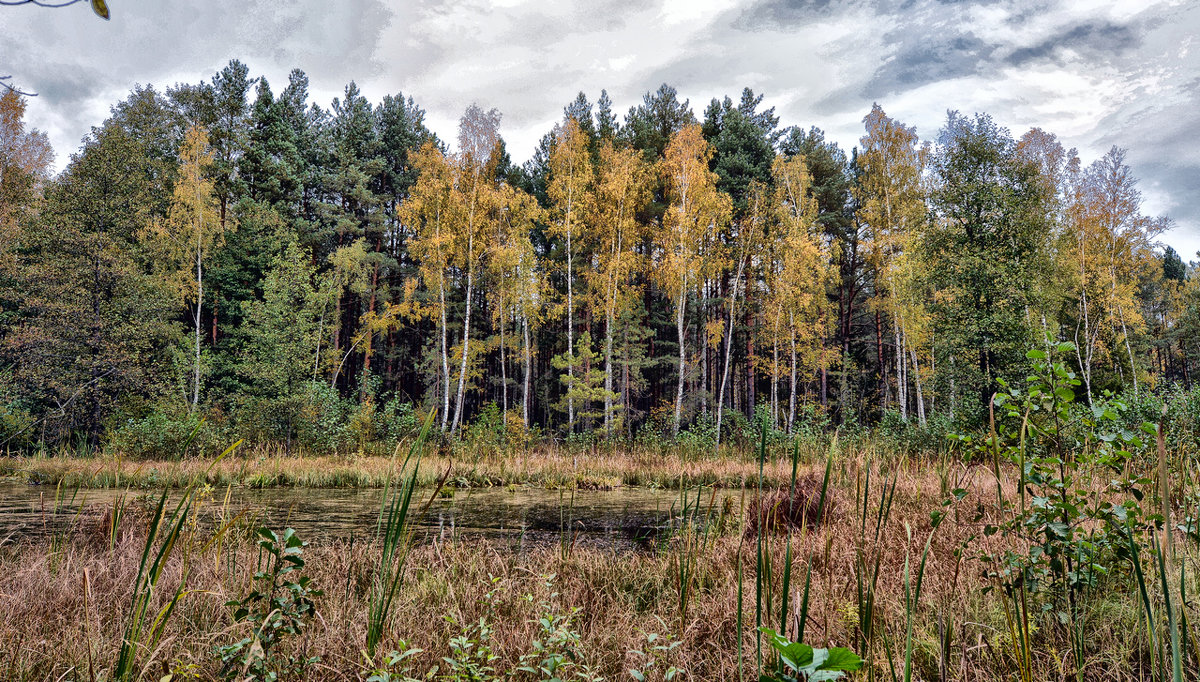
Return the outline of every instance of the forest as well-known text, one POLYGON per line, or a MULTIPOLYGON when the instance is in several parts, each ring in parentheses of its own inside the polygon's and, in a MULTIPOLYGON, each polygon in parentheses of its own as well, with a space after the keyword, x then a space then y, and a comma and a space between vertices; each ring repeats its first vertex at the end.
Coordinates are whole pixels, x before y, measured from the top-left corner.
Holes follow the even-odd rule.
POLYGON ((1159 242, 1170 219, 1147 216, 1122 148, 1086 161, 1040 128, 1015 136, 985 114, 949 113, 941 130, 927 140, 877 106, 866 114, 860 146, 843 151, 816 127, 785 126, 752 90, 709 103, 700 116, 666 84, 619 118, 604 91, 594 104, 581 92, 525 164, 515 165, 500 134, 501 113, 472 105, 462 116, 456 141, 441 140, 427 129, 417 100, 398 94, 371 104, 352 82, 327 109, 310 101, 305 74, 295 70, 279 94, 235 59, 208 82, 135 88, 88 137, 56 176, 47 139, 21 122, 26 101, 10 91, 2 99, 0 251, 0 441, 7 450, 101 447, 111 442, 148 452, 171 446, 152 434, 184 433, 201 420, 222 435, 328 453, 389 439, 429 410, 449 435, 480 419, 541 438, 625 440, 700 432, 716 442, 762 416, 782 432, 891 424, 980 426, 999 383, 1024 376, 1027 349, 1070 340, 1086 403, 1110 393, 1189 389, 1200 357, 1200 281, 1179 254, 1159 242))

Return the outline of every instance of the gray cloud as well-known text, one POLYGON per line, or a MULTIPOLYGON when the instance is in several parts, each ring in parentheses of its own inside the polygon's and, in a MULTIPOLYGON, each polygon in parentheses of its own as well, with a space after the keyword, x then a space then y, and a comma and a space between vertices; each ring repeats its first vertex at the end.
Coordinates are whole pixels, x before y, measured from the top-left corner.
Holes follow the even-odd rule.
POLYGON ((832 16, 838 7, 836 0, 765 0, 754 4, 740 13, 734 23, 737 28, 751 31, 772 28, 788 27, 818 19, 832 16))
POLYGON ((1106 21, 1091 21, 1070 27, 1034 45, 1013 50, 1005 59, 1005 63, 1014 66, 1023 66, 1031 62, 1060 59, 1066 49, 1081 55, 1089 62, 1107 61, 1114 57, 1122 56, 1141 45, 1143 31, 1136 25, 1122 25, 1106 21))
MULTIPOLYGON (((885 61, 861 90, 864 97, 876 98, 931 83, 968 76, 986 69, 997 47, 969 32, 957 34, 935 31, 921 40, 905 43, 895 55, 885 61)), ((899 43, 899 36, 907 29, 898 29, 887 36, 888 42, 899 43)))

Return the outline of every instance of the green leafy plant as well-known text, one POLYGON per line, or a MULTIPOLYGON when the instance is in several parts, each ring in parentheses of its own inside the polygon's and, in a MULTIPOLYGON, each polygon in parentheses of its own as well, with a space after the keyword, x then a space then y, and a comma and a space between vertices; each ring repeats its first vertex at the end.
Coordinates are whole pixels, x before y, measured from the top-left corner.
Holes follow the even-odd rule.
POLYGON ((675 658, 675 652, 682 643, 669 634, 663 635, 653 632, 644 634, 645 644, 640 648, 629 652, 639 660, 639 664, 629 670, 631 677, 638 682, 647 682, 651 680, 660 680, 667 682, 686 676, 685 671, 673 662, 675 658))
POLYGON ((254 574, 255 586, 244 599, 231 601, 226 605, 234 608, 233 621, 250 627, 250 634, 237 642, 218 648, 222 663, 221 674, 227 679, 273 682, 282 676, 302 675, 307 667, 320 659, 280 654, 279 645, 288 636, 302 634, 307 622, 316 613, 313 598, 323 594, 311 582, 310 577, 298 575, 306 565, 301 555, 306 544, 289 527, 281 535, 264 528, 259 530, 259 545, 265 558, 265 567, 254 574))
POLYGON ((760 676, 760 682, 823 682, 842 678, 849 672, 855 671, 862 667, 864 661, 850 650, 845 648, 816 649, 809 645, 799 642, 793 642, 768 627, 758 628, 778 655, 780 664, 777 670, 765 672, 760 676))
POLYGON ((373 668, 370 657, 364 654, 371 672, 365 682, 417 682, 418 678, 412 676, 412 669, 409 663, 412 658, 423 652, 422 649, 410 647, 406 641, 400 639, 399 644, 400 650, 392 650, 384 658, 382 665, 373 668))
MULTIPOLYGON (((462 624, 460 634, 449 640, 449 655, 442 658, 447 667, 447 673, 439 679, 455 682, 486 682, 494 680, 496 671, 493 664, 500 657, 493 652, 490 645, 492 632, 491 625, 486 617, 482 617, 477 621, 462 624)), ((452 618, 448 617, 449 622, 458 623, 452 618)))
MULTIPOLYGON (((978 447, 991 458, 997 481, 997 503, 1002 520, 984 527, 985 537, 997 534, 1020 541, 1015 549, 981 555, 994 586, 1003 591, 1006 621, 1020 675, 1027 682, 1032 676, 1032 633, 1044 616, 1048 625, 1068 628, 1073 647, 1076 676, 1082 675, 1087 637, 1083 599, 1129 551, 1128 533, 1138 534, 1151 519, 1144 516, 1140 503, 1151 480, 1131 474, 1128 462, 1145 448, 1141 435, 1120 426, 1120 401, 1097 402, 1081 416, 1073 416, 1074 390, 1081 382, 1059 358, 1074 352, 1074 344, 1047 342, 1047 350, 1033 349, 1026 354, 1032 369, 1022 387, 1000 382, 1003 390, 995 395, 989 437, 978 447), (1017 501, 1007 499, 1001 486, 1001 461, 1014 465, 1018 476, 1017 501), (1107 471, 1111 476, 1098 484, 1095 474, 1107 471)), ((1155 433, 1153 424, 1143 424, 1142 432, 1155 433)))
MULTIPOLYGON (((531 650, 521 656, 515 672, 528 674, 534 679, 550 682, 560 682, 568 678, 577 679, 591 679, 592 672, 580 661, 580 636, 574 628, 575 620, 580 610, 575 606, 564 612, 555 605, 560 593, 552 591, 547 600, 541 603, 539 609, 541 613, 537 621, 538 633, 531 645, 531 650)), ((556 575, 543 576, 546 588, 552 588, 556 575)), ((531 601, 533 596, 527 595, 527 599, 531 601)))
POLYGON ((391 613, 391 606, 404 574, 403 568, 411 545, 411 537, 408 517, 420 465, 422 450, 428 436, 435 414, 432 410, 427 417, 417 437, 413 442, 400 470, 401 481, 398 487, 393 488, 390 473, 384 492, 377 530, 382 542, 382 553, 372 589, 368 617, 366 648, 367 656, 373 658, 386 629, 391 613))

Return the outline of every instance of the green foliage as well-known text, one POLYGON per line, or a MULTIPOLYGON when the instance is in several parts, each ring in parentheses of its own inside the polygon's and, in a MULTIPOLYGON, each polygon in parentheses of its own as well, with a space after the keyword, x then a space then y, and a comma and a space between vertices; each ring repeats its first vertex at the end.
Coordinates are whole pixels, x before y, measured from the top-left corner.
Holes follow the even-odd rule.
POLYGON ((934 454, 943 452, 951 447, 952 442, 946 438, 946 434, 954 432, 954 425, 949 415, 945 413, 938 413, 931 415, 924 425, 912 419, 904 420, 896 410, 886 410, 873 432, 903 452, 918 454, 934 454))
POLYGON ((500 657, 491 650, 492 627, 486 617, 461 625, 451 615, 446 618, 451 624, 460 626, 462 632, 449 640, 449 655, 442 657, 448 671, 438 679, 448 682, 489 682, 496 679, 494 662, 500 657))
MULTIPOLYGON (((1012 517, 1001 525, 984 529, 987 534, 1001 532, 1030 542, 1028 552, 1009 551, 1001 555, 984 557, 996 565, 996 576, 1007 590, 1021 588, 1053 598, 1096 585, 1099 578, 1110 570, 1113 560, 1124 553, 1128 528, 1144 524, 1140 503, 1150 479, 1128 476, 1126 462, 1147 447, 1141 437, 1156 432, 1153 424, 1144 424, 1142 434, 1123 429, 1117 422, 1120 413, 1111 406, 1094 405, 1081 421, 1086 430, 1079 441, 1067 442, 1067 429, 1079 379, 1056 357, 1074 351, 1070 343, 1059 343, 1050 352, 1035 349, 1027 353, 1033 369, 1024 387, 1009 387, 994 398, 998 414, 995 434, 986 445, 995 456, 1013 463, 1021 475, 1019 505, 1014 509, 1005 504, 1012 517), (1087 474, 1077 464, 1081 461, 1102 466, 1114 476, 1108 490, 1118 501, 1110 501, 1089 491, 1081 477, 1087 474)), ((1066 619, 1070 614, 1059 612, 1059 619, 1066 619)))
MULTIPOLYGON (((87 139, 59 176, 50 178, 45 137, 23 128, 24 105, 12 92, 0 113, 7 143, 0 194, 0 444, 25 450, 74 442, 152 457, 173 453, 195 418, 179 416, 174 393, 187 392, 194 412, 253 441, 313 452, 385 452, 416 429, 413 411, 437 405, 465 446, 508 447, 531 432, 567 434, 572 447, 591 447, 601 422, 607 442, 635 435, 645 444, 699 449, 754 441, 759 401, 798 406, 787 433, 816 441, 834 431, 861 436, 876 418, 887 440, 909 451, 936 452, 950 416, 967 431, 982 426, 1000 380, 1020 380, 1023 351, 1043 328, 1067 339, 1089 304, 1078 292, 1116 297, 1118 309, 1089 318, 1104 329, 1075 360, 1086 367, 1088 403, 1133 378, 1134 395, 1122 395, 1130 422, 1148 419, 1160 400, 1168 404, 1168 447, 1200 443, 1200 398, 1170 383, 1190 384, 1200 358, 1200 290, 1193 269, 1170 249, 1159 256, 1151 239, 1166 223, 1114 207, 1124 243, 1101 246, 1123 267, 1088 290, 1067 248, 1111 191, 1065 179, 1069 153, 1048 166, 1029 134, 1018 141, 987 116, 950 115, 933 146, 922 146, 915 130, 874 111, 865 119, 869 140, 888 127, 904 154, 867 144, 850 157, 816 129, 785 128, 752 90, 712 101, 699 127, 691 106, 667 83, 646 95, 619 126, 606 94, 596 107, 580 96, 565 109, 580 130, 579 158, 595 166, 572 192, 571 243, 536 217, 548 194, 555 137, 549 134, 525 168, 515 168, 501 143, 492 156, 463 166, 446 157, 413 98, 396 92, 373 104, 353 82, 328 108, 310 103, 307 75, 297 69, 278 93, 234 59, 208 81, 169 88, 137 87, 87 139), (792 184, 790 237, 782 240, 751 197, 784 197, 792 184), (675 181, 628 160, 662 161, 668 149, 677 149, 675 181), (519 406, 525 434, 487 405, 519 406), (919 414, 921 425, 897 422, 882 406, 919 414), (668 244, 662 228, 686 224, 688 233, 668 244), (748 245, 767 236, 771 255, 755 255, 748 245), (813 269, 802 277, 775 276, 793 266, 813 269), (1074 191, 1100 193, 1069 209, 1074 191), (676 416, 660 412, 675 392, 676 416)), ((1132 178, 1115 150, 1105 162, 1129 192, 1132 178)))
POLYGON ((768 641, 778 655, 782 670, 764 673, 760 678, 760 682, 820 682, 841 679, 846 673, 855 671, 862 667, 864 661, 850 650, 845 648, 816 649, 804 643, 790 641, 770 628, 761 627, 760 631, 767 636, 768 641))
POLYGON ((644 635, 644 643, 640 648, 629 652, 638 659, 638 665, 628 671, 636 682, 649 682, 654 681, 669 682, 686 677, 686 671, 676 664, 676 651, 682 643, 671 634, 662 635, 648 631, 644 635))
POLYGON ((174 459, 192 456, 210 455, 221 450, 223 443, 229 442, 230 436, 228 429, 217 420, 209 419, 201 414, 189 411, 185 405, 158 404, 152 412, 142 417, 126 419, 112 430, 107 449, 120 456, 135 459, 174 459))
POLYGON ((396 442, 412 436, 417 432, 420 424, 413 404, 396 395, 392 397, 375 411, 375 433, 378 440, 384 443, 396 442))
POLYGON ((387 627, 391 613, 391 606, 404 576, 404 566, 411 544, 409 520, 410 507, 417 482, 417 477, 424 445, 434 418, 435 414, 431 411, 401 466, 399 473, 399 485, 393 491, 390 472, 384 494, 377 529, 382 545, 380 562, 376 570, 372 587, 366 642, 366 653, 368 657, 373 657, 387 627))
POLYGON ((177 548, 193 507, 200 483, 217 463, 240 445, 239 440, 214 459, 205 472, 194 477, 173 507, 168 505, 168 489, 163 490, 150 521, 132 592, 130 608, 125 621, 118 657, 113 669, 112 679, 123 682, 134 678, 140 652, 154 650, 162 636, 164 628, 179 602, 185 595, 188 567, 185 557, 183 574, 176 589, 145 630, 159 581, 168 562, 177 548))
POLYGON ((300 636, 315 613, 314 599, 323 593, 312 584, 309 577, 300 575, 304 568, 303 550, 306 545, 289 527, 280 535, 266 528, 259 529, 260 565, 254 576, 255 585, 243 599, 228 602, 226 606, 232 607, 235 625, 251 630, 246 637, 217 649, 222 662, 222 678, 241 681, 270 682, 283 678, 303 676, 308 667, 318 662, 318 658, 280 652, 281 644, 290 636, 300 636))
MULTIPOLYGON (((538 606, 541 614, 537 620, 538 631, 531 643, 531 649, 521 656, 515 673, 526 672, 532 679, 553 682, 564 682, 568 679, 601 680, 582 660, 580 634, 574 629, 581 610, 575 606, 564 612, 557 605, 559 594, 552 591, 547 599, 538 606)), ((556 575, 543 576, 545 588, 552 589, 556 575)))
MULTIPOLYGON (((936 180, 932 203, 940 219, 934 222, 925 246, 929 260, 936 264, 928 275, 936 290, 932 305, 939 342, 948 356, 956 356, 952 371, 963 399, 960 409, 972 416, 972 423, 983 423, 999 378, 1011 379, 1022 369, 1022 353, 1031 340, 1028 310, 1039 305, 1036 295, 1048 262, 1046 197, 1035 166, 1018 153, 1015 141, 986 114, 970 119, 952 111, 940 134, 932 165, 936 180)), ((943 369, 951 365, 950 357, 938 359, 943 369)))
MULTIPOLYGON (((573 353, 566 353, 552 357, 552 366, 564 372, 560 378, 565 390, 558 406, 559 410, 565 410, 569 399, 573 399, 578 418, 584 420, 585 424, 592 424, 603 421, 605 400, 606 396, 615 401, 619 400, 619 394, 604 389, 605 378, 602 355, 592 348, 592 339, 589 332, 585 332, 579 336, 573 353), (573 375, 565 373, 568 367, 572 367, 573 375)), ((614 404, 614 410, 620 409, 620 405, 614 404)))
POLYGON ((35 441, 37 433, 34 427, 35 419, 11 382, 11 372, 0 372, 0 452, 7 450, 21 450, 31 445, 35 441))
POLYGON ((355 402, 342 397, 336 388, 323 381, 310 381, 303 388, 303 401, 297 426, 297 439, 302 445, 318 452, 331 452, 344 447, 353 440, 348 428, 349 417, 355 408, 355 402))
POLYGON ((405 640, 399 640, 400 650, 393 650, 385 656, 382 665, 373 667, 368 656, 369 675, 365 682, 417 682, 418 678, 411 676, 412 670, 410 659, 423 652, 422 649, 410 647, 405 640))
POLYGON ((1147 448, 1142 436, 1157 432, 1153 424, 1141 424, 1140 433, 1123 428, 1119 422, 1124 405, 1098 403, 1072 420, 1075 389, 1082 383, 1061 359, 1075 351, 1072 343, 1047 343, 1046 350, 1035 349, 1026 352, 1032 369, 1023 386, 1010 386, 1001 380, 1002 391, 994 398, 995 414, 991 435, 977 446, 982 455, 990 456, 997 476, 997 501, 1003 521, 984 527, 984 536, 999 534, 1017 542, 1017 548, 979 556, 1015 615, 1008 621, 1022 675, 1027 677, 1031 664, 1031 632, 1042 624, 1069 628, 1077 666, 1082 665, 1087 638, 1083 600, 1113 572, 1139 540, 1143 528, 1155 519, 1140 506, 1151 480, 1132 473, 1129 463, 1147 448), (1019 477, 1017 502, 1005 497, 999 483, 1000 462, 1013 464, 1019 477), (1097 493, 1096 478, 1108 483, 1097 493))

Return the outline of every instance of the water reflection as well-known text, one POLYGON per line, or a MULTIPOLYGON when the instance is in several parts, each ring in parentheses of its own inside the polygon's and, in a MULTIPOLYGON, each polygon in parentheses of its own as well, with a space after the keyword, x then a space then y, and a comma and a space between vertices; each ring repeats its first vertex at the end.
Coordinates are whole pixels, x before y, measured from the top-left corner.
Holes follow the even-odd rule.
MULTIPOLYGON (((519 549, 545 543, 572 542, 576 544, 624 547, 652 544, 680 507, 678 492, 630 488, 607 491, 562 492, 523 488, 507 489, 454 490, 455 495, 436 498, 415 522, 419 541, 455 536, 483 536, 519 549)), ((381 490, 303 489, 278 488, 259 490, 236 488, 212 490, 201 506, 201 518, 212 524, 241 513, 254 524, 280 528, 291 525, 306 539, 315 540, 369 536, 375 531, 383 494, 381 490)), ((35 538, 66 530, 90 514, 101 514, 122 492, 107 490, 59 491, 43 486, 0 484, 0 541, 35 538)), ((423 490, 413 497, 415 510, 423 508, 433 490, 423 490)), ((128 499, 146 494, 132 491, 128 499)))

